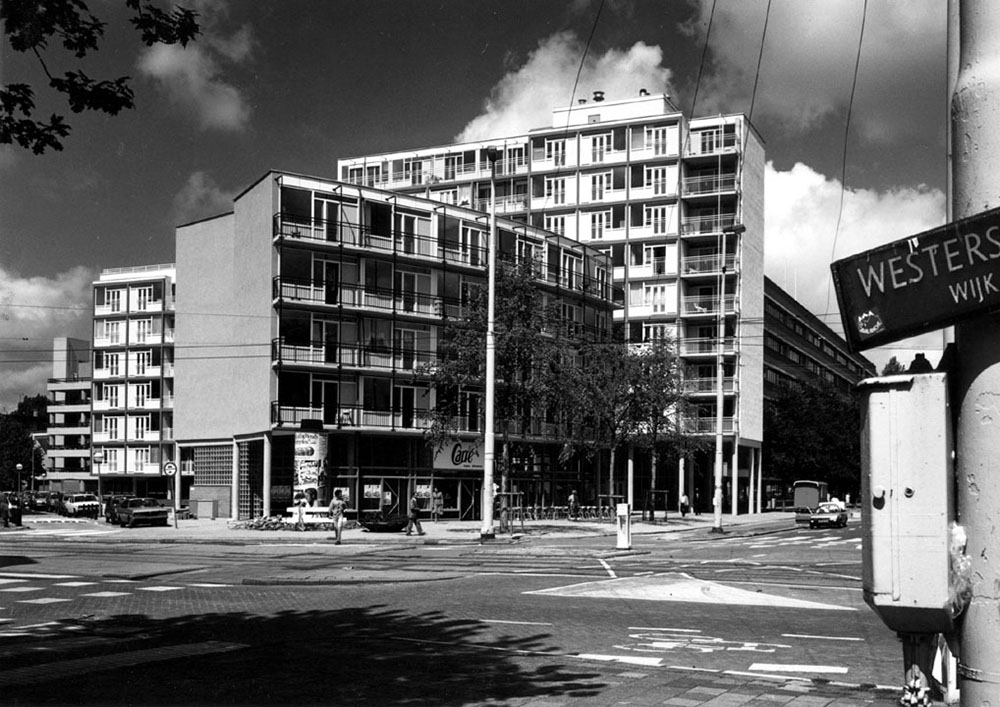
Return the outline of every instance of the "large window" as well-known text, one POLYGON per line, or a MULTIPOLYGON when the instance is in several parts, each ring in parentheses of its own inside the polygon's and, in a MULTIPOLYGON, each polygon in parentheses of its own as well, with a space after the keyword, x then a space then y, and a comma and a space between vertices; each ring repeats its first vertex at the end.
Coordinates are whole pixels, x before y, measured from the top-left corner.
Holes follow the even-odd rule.
POLYGON ((603 211, 601 212, 595 212, 591 214, 591 229, 590 238, 597 240, 603 238, 606 230, 611 226, 611 211, 603 211))
POLYGON ((545 179, 545 197, 554 205, 561 205, 566 203, 566 182, 565 178, 554 178, 550 177, 545 179))
POLYGON ((605 197, 605 193, 612 188, 612 172, 608 172, 591 175, 591 201, 602 201, 605 197))
POLYGON ((555 166, 562 166, 566 164, 566 144, 564 139, 557 140, 547 140, 545 144, 546 159, 552 160, 555 166))

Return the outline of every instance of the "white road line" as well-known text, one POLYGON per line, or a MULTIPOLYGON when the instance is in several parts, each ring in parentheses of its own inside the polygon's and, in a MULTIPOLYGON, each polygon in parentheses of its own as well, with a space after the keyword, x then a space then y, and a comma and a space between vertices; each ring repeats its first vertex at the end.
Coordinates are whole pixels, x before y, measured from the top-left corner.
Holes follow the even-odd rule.
POLYGON ((17 593, 30 592, 37 591, 41 591, 42 587, 25 587, 12 587, 4 588, 0 589, 0 592, 17 593))
POLYGON ((500 624, 520 625, 541 626, 551 626, 554 624, 547 622, 515 621, 507 620, 501 620, 483 619, 483 623, 500 624))
POLYGON ((655 658, 593 654, 576 654, 578 658, 582 659, 606 662, 612 662, 651 667, 659 667, 662 663, 662 658, 655 658))
POLYGON ((651 631, 660 632, 683 633, 701 633, 701 630, 693 629, 685 629, 665 627, 635 627, 631 626, 627 628, 630 631, 651 631))
POLYGON ((55 598, 49 597, 47 598, 42 598, 27 600, 18 600, 17 603, 38 604, 42 605, 47 604, 65 602, 72 601, 71 599, 65 598, 55 598))
POLYGON ((799 634, 781 634, 782 637, 812 639, 826 640, 843 641, 856 641, 860 642, 864 640, 863 638, 855 637, 833 636, 799 634))
POLYGON ((137 590, 138 591, 163 592, 174 591, 183 589, 183 587, 177 586, 154 586, 152 587, 138 587, 137 590))
POLYGON ((617 578, 617 576, 608 563, 603 559, 598 560, 608 573, 611 578, 617 578))
POLYGON ((0 577, 7 577, 31 579, 73 579, 78 577, 77 575, 55 574, 42 574, 26 573, 4 572, 0 572, 0 577))
POLYGON ((118 592, 104 591, 106 592, 101 592, 81 594, 80 596, 85 597, 107 598, 112 597, 128 596, 131 595, 131 592, 118 592))
POLYGON ((786 672, 813 673, 836 674, 846 674, 849 670, 843 667, 835 666, 809 665, 789 665, 770 663, 755 663, 750 666, 749 670, 754 671, 768 671, 777 673, 786 672))

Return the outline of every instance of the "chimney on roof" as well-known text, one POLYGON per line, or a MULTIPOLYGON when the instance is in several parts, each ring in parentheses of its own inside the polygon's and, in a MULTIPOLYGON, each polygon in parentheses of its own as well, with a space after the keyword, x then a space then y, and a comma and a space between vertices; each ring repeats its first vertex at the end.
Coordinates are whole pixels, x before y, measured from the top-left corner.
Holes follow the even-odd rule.
POLYGON ((639 91, 639 95, 642 96, 648 96, 649 94, 647 90, 648 89, 642 88, 639 91))
POLYGON ((593 102, 600 102, 604 100, 604 91, 594 91, 593 96, 593 102))
POLYGON ((586 102, 588 101, 584 98, 580 98, 579 100, 578 98, 578 104, 581 105, 588 103, 586 102))

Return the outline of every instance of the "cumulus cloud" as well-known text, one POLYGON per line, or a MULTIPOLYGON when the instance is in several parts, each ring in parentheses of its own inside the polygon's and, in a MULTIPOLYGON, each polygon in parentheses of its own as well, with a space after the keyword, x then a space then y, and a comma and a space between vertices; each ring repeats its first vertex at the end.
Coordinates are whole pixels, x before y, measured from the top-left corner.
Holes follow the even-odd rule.
POLYGON ((154 45, 143 52, 138 61, 139 70, 159 84, 174 104, 194 116, 202 129, 241 130, 249 121, 251 110, 243 93, 225 78, 225 65, 236 65, 251 58, 255 43, 250 26, 244 26, 226 36, 220 29, 228 12, 226 3, 207 0, 201 0, 192 7, 198 14, 202 33, 195 42, 185 48, 178 45, 154 45))
POLYGON ((181 223, 189 222, 200 219, 231 211, 235 194, 222 190, 210 175, 201 170, 190 175, 182 188, 175 196, 173 201, 174 213, 176 222, 181 223))
POLYGON ((588 55, 584 63, 575 97, 572 93, 584 46, 575 34, 567 31, 555 34, 541 41, 522 66, 511 71, 498 82, 485 102, 481 114, 468 123, 456 138, 457 142, 472 141, 505 135, 523 134, 532 128, 551 126, 553 108, 567 106, 579 98, 589 98, 594 90, 604 90, 606 101, 636 96, 641 87, 653 93, 670 93, 671 71, 662 66, 663 55, 661 48, 640 42, 625 50, 613 49, 599 55, 588 55))
POLYGON ((46 380, 52 375, 52 338, 59 337, 91 338, 91 284, 98 274, 86 268, 77 267, 51 277, 23 277, 0 266, 0 319, 3 335, 0 339, 0 360, 4 373, 0 378, 0 411, 13 410, 22 397, 46 393, 46 380))
MULTIPOLYGON (((800 163, 787 171, 777 171, 770 162, 765 171, 765 271, 769 277, 830 326, 841 333, 839 312, 830 274, 830 262, 942 225, 945 219, 945 195, 939 190, 923 187, 886 190, 848 189, 843 193, 843 207, 841 216, 841 184, 800 163)), ((917 342, 901 343, 867 355, 872 360, 883 365, 894 352, 902 361, 910 358, 899 354, 932 344, 940 349, 940 335, 932 335, 917 342)))
MULTIPOLYGON (((806 130, 827 119, 844 115, 849 100, 862 24, 862 4, 830 0, 791 1, 780 0, 771 6, 753 115, 767 117, 787 129, 806 130)), ((852 122, 863 137, 875 143, 917 131, 920 121, 926 121, 929 100, 943 100, 946 47, 946 4, 935 0, 902 0, 889 3, 869 3, 864 25, 864 36, 852 122), (926 90, 941 81, 942 96, 926 90)), ((766 0, 744 0, 713 3, 709 0, 697 0, 696 17, 684 27, 700 46, 704 41, 714 4, 709 47, 712 63, 699 91, 697 113, 749 111, 765 19, 766 0)))

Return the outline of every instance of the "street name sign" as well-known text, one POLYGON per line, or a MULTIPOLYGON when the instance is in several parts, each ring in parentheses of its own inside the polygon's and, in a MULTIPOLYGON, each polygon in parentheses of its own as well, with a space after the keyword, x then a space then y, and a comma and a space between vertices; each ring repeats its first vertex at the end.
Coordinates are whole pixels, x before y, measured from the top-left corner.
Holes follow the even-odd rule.
POLYGON ((963 319, 1000 309, 1000 208, 987 211, 832 263, 831 268, 846 338, 852 351, 863 350, 947 326, 963 319))

